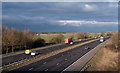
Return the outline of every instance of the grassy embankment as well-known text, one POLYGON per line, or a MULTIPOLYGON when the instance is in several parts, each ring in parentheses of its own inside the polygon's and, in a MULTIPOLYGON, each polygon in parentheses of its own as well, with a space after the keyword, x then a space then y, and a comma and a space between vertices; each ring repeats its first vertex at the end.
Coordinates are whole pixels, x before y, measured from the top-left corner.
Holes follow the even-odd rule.
POLYGON ((85 71, 117 71, 118 69, 117 70, 118 66, 117 68, 118 65, 118 61, 117 63, 118 59, 118 54, 114 52, 111 52, 113 51, 106 49, 108 48, 102 48, 92 59, 88 64, 88 65, 92 65, 85 71))
POLYGON ((106 43, 104 47, 101 49, 99 51, 90 61, 88 64, 89 65, 91 65, 87 68, 88 69, 84 71, 118 71, 118 65, 119 67, 118 62, 118 33, 115 33, 112 37, 110 41, 106 43))

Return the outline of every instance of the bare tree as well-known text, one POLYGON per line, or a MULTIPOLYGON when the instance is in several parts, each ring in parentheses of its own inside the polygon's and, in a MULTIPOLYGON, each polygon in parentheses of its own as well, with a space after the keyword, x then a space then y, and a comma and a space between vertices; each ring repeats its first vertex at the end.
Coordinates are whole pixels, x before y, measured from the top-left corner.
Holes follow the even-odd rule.
POLYGON ((9 36, 9 34, 8 34, 10 30, 6 27, 5 26, 2 30, 2 47, 3 49, 1 50, 6 50, 6 55, 8 52, 8 48, 9 50, 8 46, 10 45, 10 42, 8 38, 9 36))
POLYGON ((105 36, 105 32, 101 32, 101 36, 105 36))
POLYGON ((12 28, 9 34, 9 38, 8 38, 10 42, 10 44, 12 48, 12 53, 14 53, 14 45, 16 45, 18 40, 19 40, 17 36, 18 35, 18 31, 14 28, 12 28))

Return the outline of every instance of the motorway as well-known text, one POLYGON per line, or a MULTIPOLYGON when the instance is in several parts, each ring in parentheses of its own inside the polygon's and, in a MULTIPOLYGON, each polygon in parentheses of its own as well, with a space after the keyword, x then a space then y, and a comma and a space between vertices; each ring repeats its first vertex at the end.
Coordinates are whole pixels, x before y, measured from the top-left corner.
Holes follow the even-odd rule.
MULTIPOLYGON (((3 57, 2 58, 2 66, 7 65, 11 63, 19 61, 27 58, 28 60, 28 58, 32 58, 34 56, 29 55, 25 55, 24 52, 19 54, 3 57)), ((58 45, 57 46, 47 47, 43 49, 39 49, 35 51, 37 51, 41 54, 40 55, 48 53, 56 50, 64 48, 78 44, 84 42, 94 39, 93 38, 89 39, 80 41, 73 42, 75 43, 73 45, 67 44, 68 45, 64 44, 58 45)))
MULTIPOLYGON (((88 43, 83 45, 72 49, 58 54, 44 59, 38 61, 27 65, 21 67, 13 70, 9 72, 12 72, 10 73, 17 72, 25 71, 28 72, 34 72, 47 71, 51 72, 54 71, 61 72, 62 71, 74 62, 80 58, 88 52, 95 47, 100 44, 100 41, 98 40, 96 41, 92 41, 94 42, 88 43), (89 49, 87 50, 86 51, 85 46, 89 46, 89 49)), ((108 39, 107 37, 106 40, 108 39)))

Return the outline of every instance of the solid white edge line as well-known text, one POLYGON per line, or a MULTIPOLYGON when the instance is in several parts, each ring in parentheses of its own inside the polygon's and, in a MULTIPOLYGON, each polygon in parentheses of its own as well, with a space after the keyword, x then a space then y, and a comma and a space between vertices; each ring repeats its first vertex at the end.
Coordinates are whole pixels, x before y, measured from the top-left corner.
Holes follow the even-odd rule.
POLYGON ((88 52, 76 61, 63 70, 61 73, 64 72, 70 67, 74 64, 80 59, 85 56, 91 51, 97 48, 98 46, 103 44, 104 43, 105 44, 109 39, 108 40, 98 45, 88 52))

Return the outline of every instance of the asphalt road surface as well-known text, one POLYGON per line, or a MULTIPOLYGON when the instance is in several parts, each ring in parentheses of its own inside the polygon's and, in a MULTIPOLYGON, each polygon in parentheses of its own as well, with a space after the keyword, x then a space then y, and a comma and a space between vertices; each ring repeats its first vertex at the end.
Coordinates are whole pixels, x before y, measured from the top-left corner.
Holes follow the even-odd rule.
POLYGON ((60 53, 56 55, 49 57, 45 59, 43 59, 39 61, 26 65, 11 71, 9 72, 15 72, 19 71, 19 72, 23 71, 30 72, 34 72, 47 71, 51 72, 54 71, 61 72, 62 71, 74 62, 77 61, 77 60, 88 52, 95 47, 100 44, 100 41, 99 40, 89 43, 86 44, 72 49, 65 52, 60 53), (86 51, 85 46, 89 46, 89 49, 87 50, 86 51))
POLYGON ((109 40, 106 41, 100 44, 93 49, 91 50, 83 56, 76 61, 65 69, 63 69, 65 70, 61 72, 63 73, 67 71, 84 71, 86 69, 84 68, 88 68, 84 65, 87 65, 94 55, 105 45, 105 42, 106 44, 109 40))
MULTIPOLYGON (((29 55, 25 55, 24 52, 19 54, 3 57, 2 58, 2 65, 6 65, 10 63, 16 62, 23 59, 28 58, 32 58, 34 56, 29 55)), ((69 46, 73 46, 69 44, 65 45, 67 44, 62 44, 60 45, 54 46, 45 48, 43 49, 39 49, 35 51, 37 51, 41 54, 45 54, 50 52, 53 51, 60 49, 65 48, 69 46)), ((94 39, 95 38, 90 38, 92 39, 89 39, 81 41, 74 42, 74 44, 72 45, 74 45, 87 41, 94 39)))

